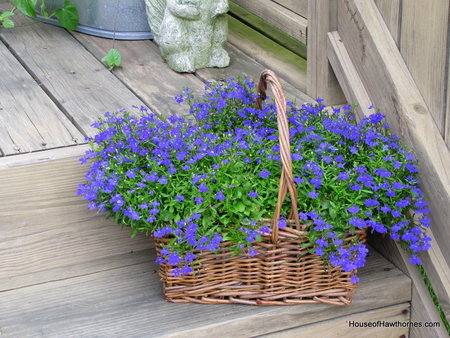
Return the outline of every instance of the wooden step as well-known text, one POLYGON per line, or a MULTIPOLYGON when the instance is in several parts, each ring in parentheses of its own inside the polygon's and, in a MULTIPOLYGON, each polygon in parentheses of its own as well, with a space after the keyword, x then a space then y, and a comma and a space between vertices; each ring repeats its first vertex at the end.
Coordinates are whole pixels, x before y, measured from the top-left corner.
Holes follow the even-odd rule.
MULTIPOLYGON (((78 162, 86 147, 70 147, 70 156, 66 157, 61 150, 53 151, 45 163, 32 164, 16 166, 10 158, 0 159, 0 184, 2 191, 0 198, 0 231, 2 238, 0 245, 0 332, 7 337, 146 337, 210 337, 212 332, 218 337, 248 337, 252 336, 291 337, 308 332, 319 332, 321 337, 329 337, 331 330, 345 332, 350 336, 370 336, 397 337, 408 334, 408 328, 373 328, 349 327, 349 322, 395 321, 408 322, 410 314, 411 284, 406 276, 375 251, 371 250, 365 267, 359 270, 360 284, 350 305, 339 307, 322 304, 278 307, 253 307, 238 305, 173 304, 165 301, 157 272, 152 240, 141 234, 131 240, 129 228, 124 229, 87 208, 87 202, 76 194, 77 184, 82 181, 87 168, 78 162)), ((29 155, 29 164, 35 161, 39 153, 29 155)))

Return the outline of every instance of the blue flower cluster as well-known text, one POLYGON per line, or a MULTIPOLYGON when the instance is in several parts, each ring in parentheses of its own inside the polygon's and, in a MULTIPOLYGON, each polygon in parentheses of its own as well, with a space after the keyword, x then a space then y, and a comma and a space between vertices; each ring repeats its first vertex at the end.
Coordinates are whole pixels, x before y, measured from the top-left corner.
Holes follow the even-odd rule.
MULTIPOLYGON (((281 163, 279 150, 276 108, 273 103, 265 103, 261 111, 256 108, 252 82, 246 79, 230 80, 223 82, 207 83, 202 99, 195 99, 187 89, 174 98, 180 103, 186 102, 191 106, 187 117, 171 116, 167 118, 150 113, 143 106, 136 116, 128 112, 108 113, 93 125, 99 133, 89 140, 93 146, 80 161, 92 163, 85 182, 79 185, 78 193, 88 200, 90 209, 98 209, 122 224, 132 227, 132 237, 140 230, 158 237, 171 236, 170 246, 165 247, 157 262, 173 265, 173 275, 189 274, 197 257, 195 253, 204 250, 218 251, 222 242, 230 241, 236 253, 245 250, 251 257, 258 253, 250 246, 271 230, 259 220, 272 217, 277 200, 281 163)), ((291 150, 295 181, 299 195, 298 203, 300 219, 311 225, 309 231, 310 252, 321 256, 332 266, 340 266, 345 271, 352 271, 364 265, 367 248, 356 240, 351 243, 344 242, 344 235, 365 228, 390 236, 393 240, 406 244, 412 253, 411 263, 420 263, 416 252, 430 248, 430 240, 425 231, 430 222, 426 216, 428 209, 416 177, 418 167, 413 155, 405 150, 396 136, 389 134, 381 113, 375 112, 358 123, 354 121, 350 106, 327 113, 319 100, 317 105, 303 105, 298 109, 288 102, 288 119, 290 123, 291 150)), ((282 215, 289 215, 290 201, 288 196, 282 208, 282 215)), ((290 225, 283 216, 279 223, 280 229, 290 225)), ((359 279, 352 275, 352 283, 359 279)))

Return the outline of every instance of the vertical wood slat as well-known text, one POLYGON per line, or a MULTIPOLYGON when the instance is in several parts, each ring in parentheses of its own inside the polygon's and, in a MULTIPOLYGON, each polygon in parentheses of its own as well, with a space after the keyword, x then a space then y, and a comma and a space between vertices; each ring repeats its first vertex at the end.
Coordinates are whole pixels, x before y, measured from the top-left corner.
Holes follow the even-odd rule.
POLYGON ((398 47, 400 40, 400 36, 401 14, 401 6, 402 0, 374 0, 394 40, 398 47))
POLYGON ((405 0, 402 2, 401 25, 400 50, 413 78, 417 84, 421 93, 431 112, 441 134, 444 135, 445 107, 445 94, 446 84, 449 12, 449 0, 443 0, 423 1, 405 0))
POLYGON ((327 57, 327 33, 337 29, 337 4, 336 0, 309 0, 308 9, 308 39, 307 43, 308 65, 307 71, 308 75, 307 88, 307 95, 313 98, 323 97, 325 105, 337 105, 345 103, 345 97, 335 76, 327 57))

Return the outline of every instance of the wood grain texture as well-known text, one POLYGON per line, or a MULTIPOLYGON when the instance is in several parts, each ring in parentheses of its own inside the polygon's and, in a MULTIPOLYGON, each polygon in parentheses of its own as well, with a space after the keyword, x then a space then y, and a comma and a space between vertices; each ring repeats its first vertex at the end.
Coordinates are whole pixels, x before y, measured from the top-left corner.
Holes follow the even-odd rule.
POLYGON ((358 271, 361 281, 350 306, 337 307, 320 304, 279 307, 252 307, 237 305, 173 304, 164 301, 161 284, 156 272, 157 266, 151 240, 141 234, 131 240, 128 230, 122 231, 119 226, 87 209, 87 203, 75 194, 77 183, 82 181, 86 168, 80 167, 76 157, 2 170, 0 180, 2 188, 0 216, 0 231, 2 238, 0 245, 0 287, 2 298, 0 305, 0 332, 7 337, 144 337, 210 337, 211 332, 220 337, 247 337, 275 332, 405 303, 410 300, 410 279, 374 251, 370 251, 366 266, 358 271))
POLYGON ((237 4, 265 20, 271 24, 297 39, 298 40, 306 44, 307 38, 307 29, 308 21, 303 17, 270 0, 254 0, 250 1, 244 0, 233 0, 233 2, 237 4))
MULTIPOLYGON (((92 136, 96 130, 89 126, 107 111, 114 111, 134 105, 142 105, 143 103, 99 61, 73 38, 66 30, 52 25, 42 24, 34 24, 14 28, 13 30, 2 30, 2 38, 26 66, 29 71, 47 94, 52 97, 55 102, 59 102, 59 106, 69 118, 74 125, 86 135, 92 136)), ((18 25, 28 24, 33 20, 18 14, 14 19, 18 25)), ((8 7, 4 3, 0 3, 0 11, 8 7)))
POLYGON ((405 303, 394 306, 371 311, 363 312, 339 318, 308 325, 297 328, 260 336, 262 338, 282 338, 303 337, 326 338, 332 337, 335 338, 345 338, 349 337, 368 338, 378 337, 387 338, 409 337, 409 328, 400 326, 396 322, 407 324, 410 320, 410 303, 405 303), (373 327, 364 327, 364 325, 378 325, 373 327), (393 327, 388 326, 392 323, 393 327))
POLYGON ((359 104, 355 111, 359 118, 360 119, 369 114, 370 112, 369 108, 372 104, 368 94, 356 69, 352 62, 348 53, 343 44, 338 32, 336 31, 328 33, 328 57, 335 74, 348 102, 359 104))
MULTIPOLYGON (((339 31, 342 39, 375 106, 380 107, 382 112, 387 115, 387 120, 391 125, 393 132, 400 136, 407 147, 411 149, 420 162, 420 174, 421 186, 430 207, 430 217, 432 226, 430 231, 436 240, 433 244, 441 254, 433 254, 433 249, 423 255, 428 257, 430 263, 424 266, 432 285, 443 286, 441 280, 449 273, 450 249, 448 245, 450 237, 450 230, 448 226, 448 220, 450 216, 450 155, 447 147, 422 96, 377 8, 374 3, 357 0, 339 0, 339 31), (439 273, 440 268, 445 268, 445 274, 439 273)), ((436 296, 444 302, 450 290, 446 289, 436 296)), ((438 293, 441 287, 437 287, 438 293)))
POLYGON ((249 30, 247 26, 235 19, 229 16, 229 35, 228 42, 265 67, 273 70, 277 72, 279 76, 292 85, 304 92, 306 91, 307 73, 306 60, 279 45, 256 31, 249 30))
POLYGON ((307 19, 308 11, 308 0, 272 0, 275 2, 298 14, 307 19))
POLYGON ((149 248, 148 238, 133 240, 129 239, 130 230, 121 231, 119 226, 114 226, 112 220, 107 220, 101 215, 95 216, 96 212, 87 210, 87 202, 76 194, 78 184, 84 181, 84 175, 88 167, 79 165, 78 156, 45 163, 2 170, 0 181, 2 192, 0 199, 1 210, 0 215, 0 231, 2 239, 0 246, 0 286, 0 290, 4 289, 4 283, 8 284, 10 278, 27 274, 32 274, 46 270, 50 265, 53 269, 90 261, 94 257, 99 258, 149 248))
MULTIPOLYGON (((392 241, 387 241, 379 234, 372 234, 369 238, 369 242, 376 247, 379 252, 384 256, 389 258, 393 263, 411 278, 412 284, 411 322, 421 323, 422 327, 411 327, 410 338, 423 338, 444 337, 448 336, 444 325, 441 320, 436 308, 430 296, 423 280, 417 268, 411 265, 407 258, 409 258, 405 251, 397 244, 392 241), (437 323, 436 327, 427 327, 423 326, 427 323, 437 323)), ((449 297, 441 302, 445 314, 449 319, 449 309, 448 305, 449 297)), ((429 261, 423 261, 424 264, 429 264, 429 261)), ((443 282, 448 284, 448 280, 443 282)), ((443 278, 447 277, 443 274, 443 278)))
POLYGON ((446 84, 448 56, 449 0, 436 0, 431 2, 425 1, 402 1, 400 51, 402 56, 428 107, 440 133, 444 135, 446 84))
POLYGON ((282 46, 300 56, 305 59, 307 58, 307 48, 305 44, 299 41, 293 37, 247 10, 240 6, 232 2, 229 2, 229 14, 245 24, 251 28, 268 37, 282 46))
MULTIPOLYGON (((208 68, 197 70, 196 75, 204 81, 225 80, 231 77, 235 78, 240 77, 246 77, 257 83, 262 72, 266 67, 256 61, 231 44, 227 44, 225 47, 231 58, 230 66, 224 69, 214 68, 208 68)), ((287 100, 293 101, 295 100, 298 106, 304 103, 312 103, 315 101, 302 91, 284 80, 280 77, 280 83, 281 83, 287 100)), ((275 68, 277 73, 279 69, 275 68)))
POLYGON ((76 144, 74 139, 83 140, 83 136, 50 98, 46 95, 42 89, 1 41, 2 34, 0 38, 0 56, 1 60, 0 75, 1 80, 0 87, 0 148, 3 155, 8 155, 72 145, 76 144))
MULTIPOLYGON (((154 42, 147 40, 135 41, 117 40, 114 47, 121 53, 122 59, 122 65, 114 70, 114 74, 120 81, 124 83, 129 90, 142 100, 142 102, 154 112, 165 116, 182 114, 186 112, 174 99, 174 96, 182 92, 184 88, 188 88, 194 91, 202 91, 204 87, 204 83, 193 74, 174 72, 168 65, 161 56, 158 46, 154 42)), ((87 49, 100 61, 108 52, 112 46, 111 40, 110 40, 75 32, 70 33, 87 49)))
POLYGON ((439 0, 428 3, 422 2, 418 2, 404 1, 402 6, 400 51, 424 99, 430 110, 439 130, 442 135, 444 134, 444 120, 446 75, 447 53, 448 45, 447 41, 448 29, 448 17, 449 5, 448 1, 443 0, 439 0))
POLYGON ((335 0, 309 0, 308 11, 309 29, 307 46, 308 50, 307 87, 306 93, 311 97, 316 98, 320 97, 324 99, 324 104, 331 106, 338 105, 347 103, 345 97, 328 60, 327 53, 327 33, 337 29, 337 4, 335 0))
POLYGON ((44 163, 69 157, 76 157, 81 158, 84 154, 86 150, 90 149, 90 146, 86 144, 82 144, 77 146, 65 147, 43 151, 29 153, 18 156, 6 156, 0 158, 0 170, 15 167, 23 166, 27 165, 32 164, 44 163))
POLYGON ((398 47, 400 41, 401 21, 401 14, 402 0, 374 0, 393 38, 398 47))

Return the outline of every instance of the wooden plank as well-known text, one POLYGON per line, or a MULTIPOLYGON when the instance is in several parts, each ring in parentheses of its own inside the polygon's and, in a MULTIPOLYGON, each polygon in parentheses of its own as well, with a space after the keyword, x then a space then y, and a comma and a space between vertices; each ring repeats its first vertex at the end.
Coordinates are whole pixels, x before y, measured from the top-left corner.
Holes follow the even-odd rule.
POLYGON ((306 60, 284 48, 278 44, 259 33, 250 29, 245 25, 232 17, 228 15, 229 32, 228 42, 264 66, 277 72, 279 76, 292 85, 304 92, 306 91, 307 72, 306 65, 306 60))
MULTIPOLYGON (((258 82, 260 73, 267 67, 257 62, 229 43, 225 44, 231 58, 230 66, 225 68, 207 68, 197 70, 195 74, 177 73, 171 70, 161 57, 157 46, 149 41, 116 41, 115 46, 122 54, 123 60, 128 60, 121 67, 114 71, 115 75, 122 81, 146 103, 154 111, 163 115, 176 114, 187 112, 184 106, 180 106, 172 97, 181 92, 185 87, 200 95, 204 91, 204 81, 209 81, 215 79, 226 79, 230 77, 246 76, 258 82), (154 86, 155 81, 161 85, 154 86), (155 79, 149 82, 150 78, 155 79)), ((277 66, 283 67, 279 71, 283 74, 291 70, 282 71, 286 64, 280 65, 279 61, 274 62, 275 56, 263 50, 263 46, 270 43, 268 40, 244 25, 238 23, 242 39, 235 41, 234 36, 230 37, 230 41, 246 47, 251 46, 252 53, 258 55, 265 65, 272 66, 278 71, 277 66), (252 34, 257 37, 256 41, 264 41, 259 44, 254 42, 252 34)), ((103 57, 111 47, 109 40, 78 33, 72 33, 78 41, 99 59, 103 57)), ((284 80, 283 86, 292 99, 297 99, 299 103, 312 102, 310 98, 284 80)), ((280 57, 290 63, 289 56, 297 63, 303 65, 307 62, 286 50, 287 57, 280 57)), ((278 46, 277 55, 282 55, 282 47, 278 46)), ((301 77, 302 73, 297 72, 297 76, 301 77)), ((234 26, 229 29, 232 33, 234 26)))
POLYGON ((402 2, 401 0, 374 0, 388 28, 394 40, 398 47, 400 40, 401 16, 401 12, 402 2))
MULTIPOLYGON (((399 245, 392 241, 387 241, 379 234, 372 234, 369 238, 370 243, 375 246, 380 253, 387 257, 399 268, 411 278, 412 282, 411 319, 412 323, 422 323, 423 327, 411 327, 410 338, 423 338, 444 337, 448 336, 444 325, 430 296, 423 280, 417 268, 411 265, 407 258, 409 258, 405 251, 399 245), (434 327, 425 327, 424 323, 435 323, 434 327)), ((441 304, 448 318, 449 310, 448 306, 449 298, 440 298, 444 301, 441 304)), ((424 261, 423 264, 429 264, 429 261, 424 261)), ((450 282, 446 279, 445 283, 450 282)), ((443 275, 444 279, 447 276, 443 275)))
POLYGON ((436 0, 431 2, 425 1, 403 1, 402 5, 400 50, 404 60, 424 99, 432 115, 440 133, 444 135, 445 112, 446 82, 448 75, 448 37, 449 15, 449 0, 436 0))
MULTIPOLYGON (((148 107, 154 112, 163 115, 167 116, 175 114, 181 114, 185 112, 174 99, 175 95, 181 93, 186 86, 192 90, 200 91, 204 88, 204 84, 194 74, 180 73, 174 72, 162 58, 157 45, 151 41, 147 40, 133 41, 119 40, 115 41, 114 48, 120 52, 122 57, 122 65, 114 70, 114 75, 121 81, 148 107)), ((72 32, 72 35, 100 61, 112 47, 112 41, 80 33, 72 32)))
MULTIPOLYGON (((17 25, 25 25, 9 30, 3 29, 2 38, 20 59, 27 69, 41 84, 42 89, 56 101, 60 103, 60 108, 84 134, 91 136, 95 133, 95 129, 89 126, 107 111, 113 111, 125 108, 129 108, 133 105, 144 105, 141 101, 100 62, 63 29, 52 25, 42 24, 27 25, 33 20, 18 14, 14 19, 17 25)), ((1 2, 0 10, 11 7, 1 2)))
POLYGON ((336 31, 328 33, 328 58, 335 73, 348 102, 359 104, 355 111, 360 119, 361 119, 370 112, 368 108, 372 105, 371 101, 359 75, 349 56, 347 51, 341 40, 338 32, 336 31))
POLYGON ((309 35, 307 46, 308 50, 307 87, 306 94, 315 99, 319 97, 325 99, 324 104, 331 106, 347 103, 345 97, 328 60, 327 53, 327 33, 337 29, 337 4, 335 0, 310 0, 308 5, 309 35))
POLYGON ((308 12, 308 0, 272 0, 275 2, 300 15, 305 18, 307 18, 308 12))
POLYGON ((347 316, 340 318, 299 327, 270 334, 258 336, 262 338, 281 338, 304 337, 326 338, 331 337, 349 337, 368 338, 379 337, 388 338, 409 337, 409 330, 408 326, 402 327, 401 324, 408 325, 410 320, 410 303, 405 303, 390 307, 369 311, 347 316), (364 325, 374 325, 371 327, 364 327, 364 325))
POLYGON ((173 304, 164 301, 161 284, 156 273, 155 253, 147 250, 153 246, 147 237, 139 235, 133 239, 129 238, 129 231, 121 231, 119 226, 86 209, 86 202, 74 194, 78 182, 82 180, 86 168, 80 167, 75 157, 50 162, 2 170, 0 181, 2 187, 0 217, 0 231, 2 238, 0 245, 0 287, 2 298, 0 305, 1 331, 3 335, 15 337, 36 337, 147 336, 150 331, 153 337, 210 337, 211 330, 221 337, 245 337, 269 333, 358 313, 405 303, 410 300, 410 279, 374 251, 370 251, 366 266, 359 271, 360 285, 350 306, 337 307, 324 304, 311 304, 303 306, 269 307, 248 307, 240 305, 173 304))
POLYGON ((95 216, 96 212, 87 209, 87 202, 76 194, 78 184, 84 181, 84 175, 89 167, 79 165, 78 156, 50 162, 2 170, 0 177, 0 184, 2 188, 0 218, 0 231, 2 239, 0 243, 0 285, 7 283, 9 278, 46 270, 50 267, 58 268, 90 261, 94 257, 98 258, 107 257, 136 250, 146 249, 150 246, 149 239, 144 236, 136 240, 132 240, 128 229, 121 231, 119 226, 113 226, 113 220, 106 220, 103 215, 95 216))
MULTIPOLYGON (((0 315, 2 319, 2 333, 7 336, 34 337, 40 334, 46 337, 132 336, 140 337, 152 332, 152 337, 209 337, 212 331, 219 337, 249 337, 333 319, 337 320, 366 311, 376 309, 390 303, 394 305, 404 297, 398 297, 398 292, 404 295, 409 294, 409 285, 400 278, 395 279, 387 278, 384 286, 382 280, 383 268, 393 266, 382 261, 371 265, 375 270, 367 274, 361 289, 357 291, 352 305, 339 307, 322 304, 308 304, 300 306, 272 307, 250 307, 239 305, 172 304, 164 301, 161 284, 155 271, 157 264, 153 262, 154 254, 147 256, 148 251, 129 253, 101 259, 93 258, 92 265, 86 264, 48 272, 54 278, 45 283, 35 283, 3 292, 0 307, 0 315), (386 285, 401 284, 387 291, 386 285), (146 313, 138 317, 137 313, 146 313)), ((20 276, 22 281, 28 278, 32 282, 32 276, 20 276)), ((404 305, 405 301, 396 304, 404 305)))
MULTIPOLYGON (((212 81, 217 79, 221 80, 225 80, 231 77, 235 78, 240 77, 246 77, 257 83, 261 73, 266 67, 258 63, 254 60, 232 45, 228 43, 225 47, 230 56, 232 61, 229 67, 223 69, 215 68, 208 68, 197 70, 196 75, 204 81, 212 81)), ((314 100, 292 85, 284 80, 283 78, 279 78, 282 85, 287 101, 296 101, 298 107, 299 106, 304 103, 314 103, 314 100)), ((278 74, 278 68, 273 70, 278 74)))
MULTIPOLYGON (((432 116, 419 91, 387 27, 374 3, 357 0, 339 0, 339 32, 353 62, 375 106, 381 107, 383 113, 387 115, 387 120, 391 125, 393 132, 400 136, 408 148, 414 149, 414 153, 420 162, 421 173, 419 177, 422 182, 421 186, 430 207, 431 233, 436 240, 433 244, 441 255, 429 253, 424 253, 423 257, 428 257, 431 263, 424 266, 432 285, 443 286, 441 281, 444 277, 439 271, 439 266, 444 266, 447 276, 449 271, 450 251, 448 244, 450 237, 450 230, 448 226, 448 220, 450 216, 450 153, 441 136, 432 116), (438 261, 443 258, 445 262, 438 261)), ((445 302, 450 290, 438 294, 440 288, 437 288, 437 295, 441 302, 445 302)))
POLYGON ((240 6, 232 2, 229 2, 230 9, 228 13, 232 16, 246 24, 248 26, 271 39, 287 49, 295 53, 305 59, 307 58, 307 48, 305 44, 301 42, 264 20, 240 6))
POLYGON ((255 14, 281 30, 292 36, 301 42, 306 44, 307 36, 307 31, 308 21, 302 16, 298 15, 278 4, 270 0, 254 0, 250 1, 244 0, 232 0, 237 4, 255 14))
POLYGON ((42 90, 36 82, 0 40, 0 56, 2 60, 2 67, 0 67, 0 76, 1 80, 0 87, 0 156, 15 154, 76 144, 74 139, 83 140, 83 136, 56 105, 42 90))
POLYGON ((13 156, 9 156, 0 158, 0 170, 19 166, 23 166, 27 165, 32 164, 44 163, 60 159, 71 157, 76 157, 81 158, 84 154, 86 150, 90 149, 90 146, 86 144, 81 145, 61 148, 52 149, 43 151, 35 152, 13 156))

